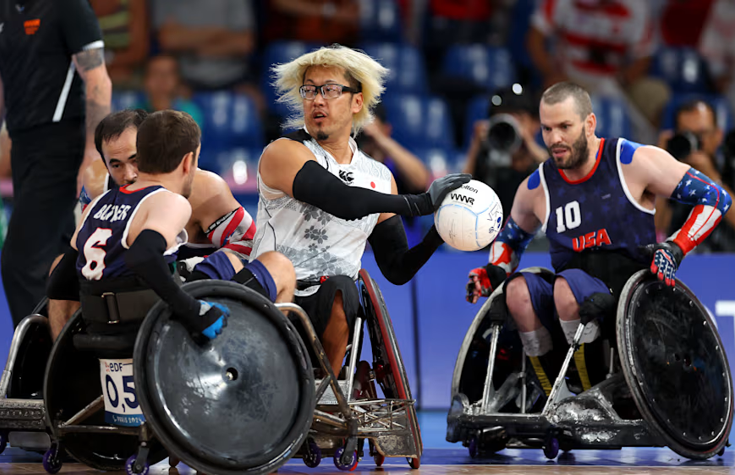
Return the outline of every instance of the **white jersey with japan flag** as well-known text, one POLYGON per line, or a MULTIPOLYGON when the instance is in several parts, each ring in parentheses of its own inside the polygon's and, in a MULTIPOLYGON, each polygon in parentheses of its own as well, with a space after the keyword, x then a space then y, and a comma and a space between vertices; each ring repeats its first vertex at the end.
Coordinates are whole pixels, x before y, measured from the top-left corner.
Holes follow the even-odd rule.
MULTIPOLYGON (((306 203, 297 200, 278 190, 267 187, 258 173, 259 202, 251 260, 268 251, 278 251, 290 259, 294 266, 297 280, 318 283, 321 277, 344 275, 357 279, 367 240, 377 223, 380 214, 372 214, 356 220, 344 220, 306 203)), ((387 194, 391 194, 391 173, 385 165, 374 160, 359 150, 354 140, 350 139, 350 145, 353 155, 350 164, 340 164, 309 135, 303 128, 283 138, 301 142, 313 153, 318 163, 349 186, 358 186, 387 194)), ((316 292, 319 287, 313 286, 303 290, 296 290, 297 296, 307 296, 316 292)))

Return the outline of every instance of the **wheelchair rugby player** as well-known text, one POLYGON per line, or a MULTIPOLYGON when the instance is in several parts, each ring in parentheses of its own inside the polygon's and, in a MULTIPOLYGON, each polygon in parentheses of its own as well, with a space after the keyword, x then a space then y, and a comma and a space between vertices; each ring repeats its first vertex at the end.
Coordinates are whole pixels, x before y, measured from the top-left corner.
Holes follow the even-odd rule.
POLYGON ((724 449, 732 422, 732 384, 727 360, 712 320, 697 299, 675 276, 682 259, 707 237, 731 206, 731 198, 717 183, 657 147, 642 146, 622 138, 598 138, 595 134, 596 120, 587 91, 572 83, 559 83, 544 91, 539 109, 543 135, 551 157, 519 186, 508 223, 492 246, 489 265, 470 271, 467 298, 473 304, 482 296, 490 296, 468 331, 455 368, 447 440, 467 444, 472 456, 493 452, 514 444, 543 447, 548 457, 555 458, 559 449, 664 445, 691 459, 709 458, 724 449), (664 242, 656 243, 653 218, 655 196, 670 198, 693 206, 685 225, 664 242), (539 268, 515 272, 524 251, 540 227, 549 239, 553 273, 539 268))

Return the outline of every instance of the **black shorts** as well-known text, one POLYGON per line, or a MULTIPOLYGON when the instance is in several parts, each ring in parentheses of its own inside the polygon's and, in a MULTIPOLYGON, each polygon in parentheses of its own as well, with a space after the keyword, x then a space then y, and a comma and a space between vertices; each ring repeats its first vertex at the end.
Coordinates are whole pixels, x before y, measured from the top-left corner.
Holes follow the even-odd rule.
MULTIPOLYGON (((351 333, 357 317, 362 310, 356 283, 349 277, 340 275, 328 278, 319 288, 316 293, 306 297, 295 297, 294 302, 305 310, 311 321, 317 336, 321 339, 329 321, 333 304, 337 292, 341 290, 344 309, 348 325, 351 333)), ((297 325, 298 330, 302 332, 301 325, 297 325)), ((309 342, 308 338, 304 338, 305 342, 309 342)), ((306 336, 304 331, 302 337, 306 336)))

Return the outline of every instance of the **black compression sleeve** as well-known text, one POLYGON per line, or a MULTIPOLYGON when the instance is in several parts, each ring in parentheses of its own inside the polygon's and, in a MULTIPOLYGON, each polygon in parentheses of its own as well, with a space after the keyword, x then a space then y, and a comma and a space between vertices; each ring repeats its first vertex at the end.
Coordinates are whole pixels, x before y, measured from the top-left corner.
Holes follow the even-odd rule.
POLYGON ((393 213, 405 216, 417 216, 430 214, 434 212, 430 197, 427 193, 416 195, 395 195, 377 192, 365 188, 348 186, 315 161, 309 160, 299 171, 294 179, 292 187, 294 198, 317 207, 326 212, 340 218, 349 220, 361 218, 371 214, 382 213, 393 213))
POLYGON ((128 268, 137 274, 164 301, 171 307, 174 316, 183 318, 194 319, 199 316, 200 304, 192 297, 184 292, 175 281, 163 256, 167 246, 165 238, 159 233, 150 229, 146 229, 141 232, 125 254, 125 262, 128 268))
POLYGON ((76 271, 76 263, 78 256, 78 251, 72 248, 66 252, 52 272, 47 281, 47 298, 55 300, 61 300, 80 301, 79 291, 80 292, 79 278, 76 271))
POLYGON ((433 225, 421 243, 409 249, 401 217, 393 216, 375 227, 369 238, 369 243, 373 249, 376 261, 383 275, 392 283, 396 285, 402 285, 408 282, 428 260, 431 256, 444 242, 433 225))

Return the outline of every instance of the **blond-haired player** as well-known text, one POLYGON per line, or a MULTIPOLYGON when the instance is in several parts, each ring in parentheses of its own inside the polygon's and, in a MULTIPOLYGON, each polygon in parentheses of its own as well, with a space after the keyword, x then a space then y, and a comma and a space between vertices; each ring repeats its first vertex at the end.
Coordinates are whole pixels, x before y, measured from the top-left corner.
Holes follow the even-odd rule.
POLYGON ((293 262, 297 278, 296 302, 308 312, 333 368, 337 372, 341 366, 352 325, 359 310, 359 298, 355 284, 366 244, 370 242, 380 269, 388 280, 399 285, 409 281, 443 241, 433 227, 420 244, 409 250, 401 219, 395 215, 414 216, 432 214, 448 192, 469 181, 470 175, 449 175, 434 182, 427 193, 416 195, 397 195, 395 182, 388 168, 372 159, 359 150, 352 136, 372 120, 370 109, 379 102, 387 69, 362 52, 336 45, 303 55, 290 63, 274 66, 279 101, 291 104, 294 114, 287 125, 299 129, 268 145, 261 156, 258 172, 259 202, 252 258, 277 249, 293 262))

